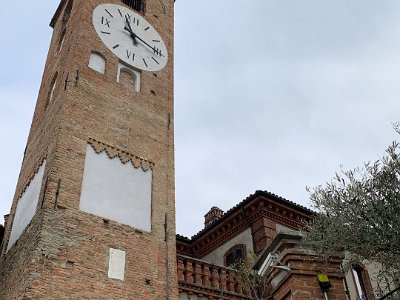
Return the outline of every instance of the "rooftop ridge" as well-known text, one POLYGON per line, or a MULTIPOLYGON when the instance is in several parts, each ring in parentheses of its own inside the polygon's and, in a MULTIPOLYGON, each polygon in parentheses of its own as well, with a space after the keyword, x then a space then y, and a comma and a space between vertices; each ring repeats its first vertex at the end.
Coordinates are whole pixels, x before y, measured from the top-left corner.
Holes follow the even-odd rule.
POLYGON ((257 190, 252 194, 251 194, 240 202, 225 212, 220 218, 216 220, 211 224, 208 227, 204 228, 190 238, 177 234, 181 240, 183 239, 187 241, 191 242, 204 233, 210 230, 225 219, 230 215, 237 211, 246 204, 250 203, 254 199, 259 196, 269 197, 282 202, 282 203, 299 209, 308 214, 316 214, 313 210, 282 197, 270 192, 266 190, 257 190))

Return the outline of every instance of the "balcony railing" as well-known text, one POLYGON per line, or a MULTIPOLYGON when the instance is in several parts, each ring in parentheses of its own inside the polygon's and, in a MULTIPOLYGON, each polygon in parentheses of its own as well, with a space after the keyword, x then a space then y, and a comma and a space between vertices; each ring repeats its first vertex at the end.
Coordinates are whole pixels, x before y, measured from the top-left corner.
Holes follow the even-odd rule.
POLYGON ((195 294, 202 296, 215 297, 218 299, 233 299, 237 300, 252 299, 245 295, 239 283, 236 278, 237 274, 235 270, 211 264, 204 261, 195 259, 182 255, 177 255, 177 266, 179 289, 181 293, 186 293, 190 295, 195 294))

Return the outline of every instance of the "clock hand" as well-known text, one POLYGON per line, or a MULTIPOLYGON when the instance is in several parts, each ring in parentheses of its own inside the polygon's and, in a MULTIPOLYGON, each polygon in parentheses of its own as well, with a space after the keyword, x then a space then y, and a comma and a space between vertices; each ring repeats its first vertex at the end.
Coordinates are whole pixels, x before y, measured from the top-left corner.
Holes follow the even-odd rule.
POLYGON ((147 43, 147 42, 142 39, 137 35, 134 33, 132 29, 129 21, 126 15, 125 18, 127 26, 124 27, 124 30, 126 30, 131 34, 129 35, 133 38, 134 44, 134 45, 138 45, 137 44, 136 38, 143 42, 144 44, 154 51, 154 53, 156 53, 161 56, 165 56, 162 54, 161 54, 159 50, 154 47, 153 47, 147 43))
POLYGON ((151 49, 155 52, 153 53, 156 53, 161 56, 165 56, 162 54, 161 54, 159 50, 154 47, 150 45, 145 41, 142 39, 132 31, 131 30, 131 34, 132 34, 138 39, 151 49))
POLYGON ((132 37, 134 45, 136 46, 138 43, 136 40, 136 36, 134 35, 133 31, 132 31, 127 27, 125 25, 124 30, 125 30, 129 32, 131 37, 132 37))
POLYGON ((123 28, 129 32, 131 37, 132 37, 134 45, 136 46, 139 43, 136 40, 136 38, 133 32, 129 21, 126 15, 125 17, 126 23, 128 26, 128 27, 126 26, 123 28))

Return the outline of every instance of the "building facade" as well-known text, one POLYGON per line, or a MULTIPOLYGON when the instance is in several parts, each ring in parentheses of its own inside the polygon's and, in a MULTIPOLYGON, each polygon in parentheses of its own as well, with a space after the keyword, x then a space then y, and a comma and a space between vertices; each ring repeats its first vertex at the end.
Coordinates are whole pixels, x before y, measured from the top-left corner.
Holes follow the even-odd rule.
POLYGON ((253 253, 260 257, 261 265, 271 252, 278 257, 281 268, 271 268, 266 275, 271 285, 271 298, 276 299, 353 299, 361 298, 373 299, 372 286, 365 268, 357 265, 346 280, 340 270, 341 259, 332 260, 330 268, 326 269, 312 251, 302 246, 298 233, 305 221, 312 219, 313 211, 268 192, 258 190, 226 213, 214 206, 205 216, 205 228, 190 239, 175 234, 173 103, 173 44, 174 0, 62 0, 50 24, 54 30, 22 165, 10 214, 6 216, 4 231, 0 226, 0 299, 172 299, 239 299, 250 299, 237 279, 238 273, 228 265, 253 253), (327 274, 332 284, 331 289, 324 295, 315 277, 323 271, 327 274))
POLYGON ((365 299, 369 300, 378 299, 388 291, 396 287, 394 283, 379 282, 379 266, 370 263, 362 264, 353 264, 348 272, 343 271, 342 264, 344 257, 331 258, 328 265, 313 251, 302 243, 301 230, 304 226, 304 222, 312 219, 314 212, 293 202, 266 191, 257 191, 225 213, 217 207, 213 207, 205 216, 205 228, 190 239, 177 234, 177 263, 180 300, 193 299, 250 299, 241 286, 237 277, 237 273, 228 266, 237 259, 244 259, 254 253, 258 258, 254 266, 254 270, 260 270, 271 253, 275 258, 268 270, 264 273, 270 286, 270 299, 278 300, 285 299, 340 299, 354 300, 365 299), (325 295, 317 279, 318 274, 326 274, 331 285, 325 295), (379 293, 379 285, 389 284, 383 293, 379 293))

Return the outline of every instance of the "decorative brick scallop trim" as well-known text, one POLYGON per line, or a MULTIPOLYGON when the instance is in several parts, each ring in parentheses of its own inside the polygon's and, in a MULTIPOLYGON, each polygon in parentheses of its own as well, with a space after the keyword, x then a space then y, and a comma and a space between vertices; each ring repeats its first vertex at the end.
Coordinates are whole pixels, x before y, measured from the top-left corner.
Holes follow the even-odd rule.
POLYGON ((31 182, 34 178, 38 172, 40 168, 46 160, 46 157, 45 157, 38 161, 40 162, 35 166, 34 171, 29 177, 26 184, 25 183, 24 187, 19 194, 17 199, 19 200, 25 192, 28 187, 30 186, 31 182))
POLYGON ((105 151, 109 158, 112 159, 118 157, 123 164, 126 164, 127 162, 131 162, 133 166, 137 169, 137 168, 141 167, 143 171, 147 172, 149 169, 153 170, 155 164, 143 158, 134 155, 122 150, 116 148, 112 146, 102 142, 89 138, 88 142, 92 147, 97 154, 99 154, 104 151, 105 151))

